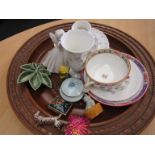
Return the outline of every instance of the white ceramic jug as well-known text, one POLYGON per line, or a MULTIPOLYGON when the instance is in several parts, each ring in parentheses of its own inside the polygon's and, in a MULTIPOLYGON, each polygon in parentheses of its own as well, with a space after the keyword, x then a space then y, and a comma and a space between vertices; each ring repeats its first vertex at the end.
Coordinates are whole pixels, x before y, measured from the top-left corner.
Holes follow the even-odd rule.
MULTIPOLYGON (((57 30, 55 34, 51 33, 50 32, 50 36, 54 42, 57 46, 57 47, 62 48, 65 52, 67 65, 71 68, 72 72, 72 76, 74 76, 74 74, 78 73, 84 68, 84 64, 87 56, 88 54, 92 49, 94 45, 94 38, 88 31, 84 30, 77 30, 79 29, 74 30, 70 30, 66 32, 65 32, 61 29, 62 30, 57 30), (59 40, 55 38, 59 38, 60 36, 60 39, 59 40), (59 46, 60 45, 62 46, 59 46)), ((60 50, 62 50, 61 48, 60 50)))

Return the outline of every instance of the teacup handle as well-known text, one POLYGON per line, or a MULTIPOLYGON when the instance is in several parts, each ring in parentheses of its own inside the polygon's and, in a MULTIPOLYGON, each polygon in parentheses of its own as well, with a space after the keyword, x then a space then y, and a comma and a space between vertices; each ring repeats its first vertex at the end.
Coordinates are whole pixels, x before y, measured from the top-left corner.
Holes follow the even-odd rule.
POLYGON ((84 91, 85 93, 89 91, 90 87, 95 84, 93 81, 89 81, 85 83, 84 87, 84 91))

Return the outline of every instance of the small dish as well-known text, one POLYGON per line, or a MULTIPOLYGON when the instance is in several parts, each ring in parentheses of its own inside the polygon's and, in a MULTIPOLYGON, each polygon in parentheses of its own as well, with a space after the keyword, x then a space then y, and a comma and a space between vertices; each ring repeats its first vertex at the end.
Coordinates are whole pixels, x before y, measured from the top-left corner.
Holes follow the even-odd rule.
POLYGON ((61 89, 60 88, 59 92, 61 96, 64 100, 72 103, 73 102, 77 102, 82 99, 82 98, 84 94, 83 93, 80 95, 76 97, 70 97, 65 95, 61 89))
MULTIPOLYGON (((126 80, 129 76, 130 70, 131 70, 131 66, 129 61, 124 54, 115 50, 111 49, 101 49, 94 52, 87 58, 85 68, 86 73, 90 80, 90 85, 94 84, 98 84, 102 86, 112 86, 117 85, 126 80)), ((88 85, 89 85, 89 83, 85 84, 88 85)))

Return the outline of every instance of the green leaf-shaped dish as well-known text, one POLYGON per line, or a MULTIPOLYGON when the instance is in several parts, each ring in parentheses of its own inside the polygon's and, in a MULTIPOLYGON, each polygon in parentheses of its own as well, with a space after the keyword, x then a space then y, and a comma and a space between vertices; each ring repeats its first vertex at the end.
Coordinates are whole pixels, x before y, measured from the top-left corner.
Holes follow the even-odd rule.
POLYGON ((18 85, 20 83, 29 82, 30 86, 34 89, 32 90, 37 90, 42 84, 50 88, 52 88, 52 82, 49 76, 52 74, 47 70, 45 66, 41 64, 31 63, 27 64, 25 64, 19 67, 23 70, 22 71, 19 75, 17 81, 18 85))

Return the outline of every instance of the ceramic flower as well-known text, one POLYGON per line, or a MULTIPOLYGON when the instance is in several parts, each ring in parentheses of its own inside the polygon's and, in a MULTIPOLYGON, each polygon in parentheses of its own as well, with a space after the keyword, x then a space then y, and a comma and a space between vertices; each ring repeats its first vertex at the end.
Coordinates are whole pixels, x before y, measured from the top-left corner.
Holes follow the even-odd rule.
POLYGON ((89 124, 89 120, 87 118, 80 116, 72 115, 70 116, 69 116, 68 120, 68 124, 66 128, 65 133, 67 135, 86 135, 90 133, 90 130, 88 128, 89 124))
POLYGON ((37 90, 42 84, 50 88, 52 88, 52 83, 50 77, 48 76, 52 74, 46 69, 44 65, 40 64, 32 63, 28 63, 30 64, 25 64, 19 67, 23 70, 22 71, 18 77, 17 81, 18 85, 19 83, 23 83, 28 81, 31 87, 35 90, 37 90))

